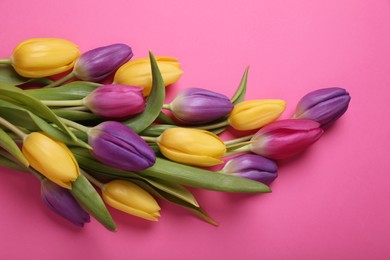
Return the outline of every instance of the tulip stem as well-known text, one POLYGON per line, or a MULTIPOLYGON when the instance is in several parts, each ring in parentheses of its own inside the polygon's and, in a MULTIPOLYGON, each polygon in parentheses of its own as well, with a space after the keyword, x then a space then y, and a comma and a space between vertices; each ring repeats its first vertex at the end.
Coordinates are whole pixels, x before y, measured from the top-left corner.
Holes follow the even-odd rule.
POLYGON ((84 170, 80 169, 81 174, 85 176, 88 180, 96 186, 100 188, 101 190, 104 186, 104 184, 93 177, 86 172, 84 170))
POLYGON ((171 110, 171 105, 169 104, 163 104, 162 108, 164 109, 171 110))
POLYGON ((237 154, 239 153, 248 152, 250 151, 249 146, 250 145, 247 145, 243 146, 229 152, 225 153, 224 157, 225 157, 237 154))
POLYGON ((44 88, 50 88, 59 86, 67 81, 72 79, 75 78, 75 74, 76 73, 72 72, 63 77, 43 87, 44 88))
POLYGON ((229 121, 227 120, 217 123, 208 125, 199 126, 195 127, 194 128, 206 130, 211 130, 219 128, 226 126, 230 125, 229 124, 229 121))
POLYGON ((4 126, 13 132, 17 135, 22 139, 23 139, 28 135, 26 134, 14 125, 8 121, 1 117, 0 118, 0 124, 4 126))
POLYGON ((89 133, 87 132, 91 129, 90 128, 75 122, 64 118, 60 118, 61 121, 68 126, 72 127, 73 128, 81 131, 85 133, 89 133))
POLYGON ((231 146, 231 145, 246 141, 250 140, 254 135, 247 135, 249 136, 245 136, 238 138, 230 140, 224 142, 226 146, 231 146))
POLYGON ((158 137, 153 137, 145 136, 141 136, 141 138, 145 141, 150 142, 157 143, 158 137))
POLYGON ((47 106, 61 106, 59 107, 68 106, 81 106, 83 105, 83 101, 82 99, 80 100, 41 100, 41 102, 47 106))
POLYGON ((12 63, 11 59, 7 58, 9 59, 0 59, 0 64, 11 64, 12 63))

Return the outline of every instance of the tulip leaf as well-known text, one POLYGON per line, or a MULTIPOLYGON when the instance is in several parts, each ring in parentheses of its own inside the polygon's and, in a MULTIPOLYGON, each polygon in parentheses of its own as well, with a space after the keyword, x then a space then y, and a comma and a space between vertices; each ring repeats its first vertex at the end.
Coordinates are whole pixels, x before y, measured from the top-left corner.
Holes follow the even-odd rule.
MULTIPOLYGON (((52 109, 53 112, 59 117, 74 121, 75 121, 96 120, 100 122, 102 122, 102 118, 93 113, 86 111, 80 111, 63 108, 60 109, 52 109)), ((52 88, 47 88, 50 89, 52 88)))
POLYGON ((236 104, 244 100, 246 93, 246 89, 248 73, 249 67, 247 67, 244 73, 238 88, 237 89, 234 95, 231 99, 231 102, 234 104, 236 104))
POLYGON ((116 231, 116 225, 104 203, 102 199, 98 193, 85 176, 81 174, 72 185, 72 189, 70 190, 72 194, 79 203, 85 210, 110 231, 116 231))
POLYGON ((151 136, 156 137, 161 135, 165 130, 177 126, 172 125, 162 124, 158 124, 156 125, 151 125, 145 129, 140 133, 140 135, 145 136, 151 136))
POLYGON ((53 123, 57 125, 60 129, 68 135, 74 140, 77 141, 77 139, 74 135, 65 124, 61 122, 59 118, 46 106, 37 99, 29 95, 24 91, 14 86, 6 84, 0 83, 0 98, 5 97, 9 101, 14 103, 21 104, 30 111, 35 114, 42 117, 48 121, 53 123))
POLYGON ((43 88, 27 90, 26 91, 29 95, 34 97, 40 100, 79 100, 84 98, 94 90, 102 85, 100 84, 91 82, 83 81, 75 81, 65 85, 54 88, 43 88))
POLYGON ((15 161, 15 157, 11 156, 7 151, 0 149, 0 166, 2 166, 7 168, 16 170, 24 172, 28 172, 26 168, 22 166, 18 163, 15 161))
POLYGON ((1 128, 0 129, 0 147, 1 147, 7 151, 13 156, 22 164, 27 167, 29 166, 29 163, 17 145, 11 137, 1 128))
POLYGON ((152 124, 159 116, 164 103, 165 97, 165 88, 163 79, 154 56, 150 51, 149 54, 151 66, 152 76, 152 85, 151 92, 148 98, 147 98, 145 110, 140 114, 130 119, 123 122, 127 126, 137 133, 139 133, 152 124))
POLYGON ((168 124, 172 125, 176 125, 176 124, 173 120, 172 118, 171 118, 163 112, 161 110, 160 113, 158 117, 158 119, 168 124))
POLYGON ((49 135, 65 143, 66 144, 79 146, 89 148, 89 145, 79 139, 74 140, 66 134, 57 128, 47 122, 43 119, 30 112, 29 110, 3 100, 0 100, 0 116, 2 117, 16 126, 22 127, 32 132, 35 131, 41 131, 45 132, 49 135))

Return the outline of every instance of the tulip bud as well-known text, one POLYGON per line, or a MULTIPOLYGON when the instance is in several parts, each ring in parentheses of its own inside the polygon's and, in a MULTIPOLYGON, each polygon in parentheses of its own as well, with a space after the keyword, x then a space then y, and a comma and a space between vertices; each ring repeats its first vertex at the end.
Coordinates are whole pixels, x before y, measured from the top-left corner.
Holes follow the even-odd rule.
POLYGON ((105 79, 113 73, 122 65, 131 59, 133 55, 132 49, 125 44, 113 44, 110 45, 93 49, 82 54, 75 64, 73 71, 76 77, 82 80, 89 81, 97 82, 101 81, 105 79))
POLYGON ((63 188, 50 181, 47 179, 43 179, 41 182, 41 195, 42 199, 48 208, 77 226, 83 227, 85 223, 90 222, 90 218, 88 213, 80 206, 72 195, 69 190, 63 188))
POLYGON ((277 170, 277 166, 275 162, 259 155, 251 154, 244 154, 233 158, 229 160, 221 171, 226 174, 234 175, 261 182, 268 185, 275 180, 278 175, 277 170))
POLYGON ((303 151, 318 140, 322 136, 323 132, 319 123, 312 120, 304 119, 287 119, 285 120, 275 121, 260 129, 251 139, 250 150, 255 153, 276 160, 284 159, 299 153, 303 151))
POLYGON ((170 105, 170 108, 174 116, 180 120, 185 123, 192 124, 202 124, 210 122, 221 118, 225 116, 230 113, 233 108, 233 104, 231 102, 229 98, 224 95, 204 89, 198 88, 189 88, 181 91, 175 98, 170 105))
POLYGON ((75 181, 80 173, 78 163, 71 152, 64 143, 53 139, 41 133, 33 132, 26 137, 23 142, 22 151, 24 155, 30 164, 30 166, 39 172, 50 180, 64 188, 71 189, 71 182, 75 181))
POLYGON ((145 99, 142 93, 142 88, 138 87, 129 86, 121 85, 103 85, 105 86, 98 87, 83 99, 84 105, 90 110, 97 115, 107 118, 116 119, 124 119, 137 114, 143 112, 145 108, 145 99))
POLYGON ((345 89, 335 87, 333 88, 329 88, 319 89, 311 92, 306 95, 298 102, 294 116, 294 118, 306 119, 310 119, 316 121, 320 123, 322 128, 325 128, 331 125, 346 112, 351 98, 349 94, 345 89))
POLYGON ((270 123, 278 118, 284 111, 286 106, 286 102, 282 100, 267 99, 265 100, 250 100, 241 102, 236 105, 233 109, 229 117, 229 124, 234 128, 241 131, 252 130, 260 128, 270 123))
POLYGON ((106 121, 90 129, 88 133, 88 141, 93 149, 92 154, 97 160, 109 166, 123 170, 136 171, 143 170, 150 167, 155 163, 156 157, 154 152, 150 146, 138 135, 128 127, 119 122, 111 121, 106 121))
POLYGON ((197 129, 175 127, 175 128, 166 129, 160 136, 157 141, 157 143, 162 154, 166 157, 174 161, 186 164, 198 166, 211 166, 223 163, 220 159, 226 152, 226 147, 223 141, 216 135, 208 131, 197 129))
POLYGON ((127 181, 121 180, 114 180, 104 185, 102 189, 102 196, 104 201, 109 205, 117 209, 127 213, 147 220, 156 221, 158 220, 160 208, 158 204, 154 198, 150 194, 133 183, 127 181))
MULTIPOLYGON (((114 79, 115 84, 121 84, 134 86, 138 86, 144 88, 143 92, 144 96, 148 96, 151 90, 152 82, 152 78, 151 67, 149 58, 141 58, 132 60, 124 64, 119 68, 115 74, 114 79)), ((165 86, 175 83, 181 76, 183 72, 180 68, 180 64, 176 58, 166 57, 156 57, 157 64, 161 73, 165 86)))
POLYGON ((63 39, 51 38, 34 38, 22 42, 15 47, 11 59, 11 63, 17 73, 24 77, 33 78, 40 78, 55 75, 67 71, 73 67, 77 58, 79 57, 80 52, 77 46, 71 42, 63 39))

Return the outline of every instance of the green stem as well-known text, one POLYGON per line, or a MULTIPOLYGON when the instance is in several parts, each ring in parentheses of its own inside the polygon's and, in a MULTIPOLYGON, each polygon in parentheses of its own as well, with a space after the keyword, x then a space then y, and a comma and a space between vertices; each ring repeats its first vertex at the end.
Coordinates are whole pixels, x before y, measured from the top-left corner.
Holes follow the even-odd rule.
POLYGON ((158 137, 141 136, 141 138, 145 141, 150 142, 157 143, 158 139, 158 137))
POLYGON ((83 104, 83 99, 79 100, 41 100, 41 102, 47 106, 58 106, 62 107, 67 106, 82 106, 83 104))
POLYGON ((61 121, 68 126, 72 127, 85 133, 88 133, 90 129, 90 128, 75 122, 64 118, 60 118, 61 121))
POLYGON ((12 62, 10 58, 5 58, 7 59, 0 59, 0 64, 11 64, 12 62))
POLYGON ((250 141, 244 141, 246 142, 235 143, 227 145, 226 146, 227 149, 231 150, 235 150, 235 147, 239 147, 250 144, 252 142, 250 141))
POLYGON ((229 121, 227 120, 217 123, 208 125, 199 126, 195 127, 194 128, 206 130, 211 130, 227 126, 229 125, 229 121))
POLYGON ((230 140, 224 142, 226 146, 230 146, 230 145, 246 141, 250 140, 254 135, 247 135, 249 136, 245 136, 238 138, 230 140))
POLYGON ((64 83, 69 80, 73 79, 75 76, 74 72, 72 70, 72 72, 68 74, 62 78, 58 79, 58 80, 53 82, 49 84, 42 88, 50 88, 58 86, 64 83))
POLYGON ((239 153, 248 152, 250 151, 249 145, 244 145, 246 146, 241 147, 226 153, 224 156, 225 157, 237 154, 239 153))
POLYGON ((84 170, 80 169, 81 174, 85 176, 88 180, 96 186, 100 188, 101 189, 103 189, 104 185, 104 184, 93 177, 86 172, 84 170))
POLYGON ((21 138, 24 139, 27 135, 14 125, 8 121, 1 117, 0 118, 0 124, 4 126, 13 132, 21 138))
POLYGON ((171 110, 171 105, 169 104, 163 104, 162 108, 164 109, 171 110))

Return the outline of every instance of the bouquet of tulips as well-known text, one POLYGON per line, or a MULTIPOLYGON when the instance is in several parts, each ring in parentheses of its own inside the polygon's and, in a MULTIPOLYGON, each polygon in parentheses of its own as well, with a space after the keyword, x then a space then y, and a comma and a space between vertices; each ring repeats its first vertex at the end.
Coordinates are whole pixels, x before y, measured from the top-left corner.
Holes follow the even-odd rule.
POLYGON ((127 44, 114 44, 97 48, 81 53, 76 45, 64 39, 50 38, 37 38, 24 41, 16 46, 10 58, 0 59, 0 165, 33 174, 41 183, 41 192, 44 203, 56 213, 78 226, 90 221, 90 215, 111 231, 116 230, 116 225, 109 212, 107 205, 132 215, 156 222, 160 215, 159 199, 166 200, 191 211, 210 224, 218 225, 199 204, 188 187, 228 192, 262 193, 271 191, 269 185, 277 176, 277 162, 300 153, 318 140, 326 129, 345 113, 351 97, 346 90, 341 88, 317 89, 301 98, 291 119, 277 120, 285 109, 286 101, 278 99, 246 100, 247 68, 233 97, 229 98, 224 95, 203 88, 188 88, 179 92, 169 104, 165 104, 166 86, 177 82, 183 73, 177 59, 169 57, 155 57, 151 52, 147 58, 132 59, 133 51, 127 44), (236 130, 255 133, 230 140, 222 140, 219 135, 231 127, 236 130), (212 170, 217 165, 222 166, 220 170, 212 170))

